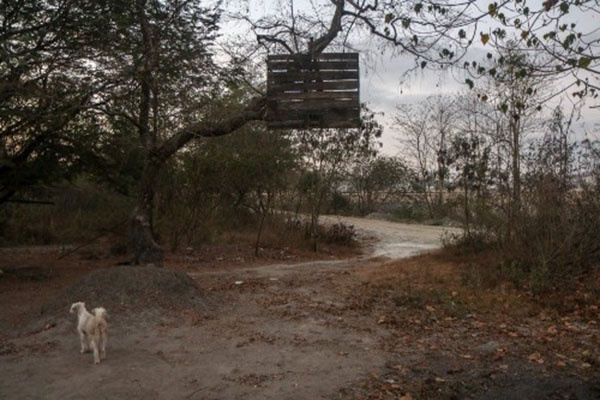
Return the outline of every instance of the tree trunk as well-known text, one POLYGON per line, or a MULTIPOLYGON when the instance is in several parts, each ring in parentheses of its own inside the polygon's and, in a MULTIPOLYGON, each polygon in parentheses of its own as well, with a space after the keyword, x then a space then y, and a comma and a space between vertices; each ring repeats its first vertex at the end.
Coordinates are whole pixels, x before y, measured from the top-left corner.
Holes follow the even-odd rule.
POLYGON ((469 195, 469 189, 467 173, 465 172, 463 173, 464 189, 464 205, 465 223, 465 227, 466 235, 470 237, 470 218, 469 195))
POLYGON ((511 168, 513 184, 512 199, 512 222, 516 219, 521 206, 521 188, 520 165, 520 131, 519 116, 515 114, 516 115, 511 116, 512 150, 512 168, 511 168))
POLYGON ((164 254, 162 249, 157 243, 154 237, 153 230, 153 215, 154 199, 158 175, 163 164, 163 161, 149 155, 142 175, 140 190, 136 205, 131 217, 130 247, 134 257, 134 264, 162 267, 164 254))

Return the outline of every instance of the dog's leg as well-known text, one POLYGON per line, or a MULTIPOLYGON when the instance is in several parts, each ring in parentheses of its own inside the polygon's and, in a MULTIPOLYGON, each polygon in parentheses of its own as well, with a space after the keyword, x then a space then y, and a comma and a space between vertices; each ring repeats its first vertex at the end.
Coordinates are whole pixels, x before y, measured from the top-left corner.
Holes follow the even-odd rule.
POLYGON ((81 349, 80 351, 82 354, 86 352, 88 349, 87 339, 85 334, 81 331, 79 331, 80 341, 81 349))
POLYGON ((93 351, 94 359, 94 364, 99 364, 100 362, 99 351, 97 342, 96 337, 92 337, 90 341, 90 344, 93 351))
POLYGON ((101 359, 105 359, 106 357, 106 350, 107 338, 107 334, 106 330, 102 330, 100 334, 100 357, 101 359))

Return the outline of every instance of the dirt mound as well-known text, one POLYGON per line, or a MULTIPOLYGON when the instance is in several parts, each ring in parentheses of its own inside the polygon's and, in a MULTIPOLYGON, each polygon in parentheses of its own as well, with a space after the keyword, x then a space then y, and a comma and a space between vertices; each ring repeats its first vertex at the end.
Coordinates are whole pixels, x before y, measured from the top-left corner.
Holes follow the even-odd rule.
POLYGON ((88 308, 101 306, 111 310, 123 310, 133 308, 148 310, 158 309, 177 310, 189 308, 207 308, 207 302, 204 293, 188 275, 163 268, 127 266, 118 266, 94 271, 65 290, 53 301, 42 309, 42 313, 51 313, 55 311, 64 312, 73 302, 82 301, 87 304, 88 308))

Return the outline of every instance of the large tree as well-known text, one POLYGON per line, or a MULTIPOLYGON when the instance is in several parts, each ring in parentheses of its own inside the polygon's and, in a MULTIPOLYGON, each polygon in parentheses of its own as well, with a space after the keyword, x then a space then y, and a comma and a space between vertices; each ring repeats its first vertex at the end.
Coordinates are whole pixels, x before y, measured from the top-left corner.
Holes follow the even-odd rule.
POLYGON ((263 102, 248 100, 249 106, 227 104, 227 98, 218 94, 222 88, 220 70, 216 67, 211 52, 216 35, 221 11, 218 6, 205 5, 197 1, 153 1, 139 0, 135 2, 104 1, 100 11, 106 27, 104 35, 111 45, 112 51, 96 61, 99 69, 106 74, 107 79, 118 78, 118 84, 104 94, 104 105, 99 109, 108 121, 119 121, 129 125, 137 131, 143 156, 143 167, 139 184, 138 199, 131 218, 131 246, 137 264, 162 263, 162 249, 155 241, 152 228, 154 199, 159 173, 168 159, 195 138, 225 135, 234 131, 249 121, 261 118, 263 102))
POLYGON ((71 1, 38 1, 34 0, 12 1, 1 0, 0 5, 0 204, 11 199, 15 194, 41 182, 50 182, 70 175, 80 170, 83 158, 90 154, 89 147, 96 137, 82 118, 98 101, 97 95, 111 84, 100 79, 92 65, 88 63, 88 46, 99 36, 91 14, 82 13, 71 1))

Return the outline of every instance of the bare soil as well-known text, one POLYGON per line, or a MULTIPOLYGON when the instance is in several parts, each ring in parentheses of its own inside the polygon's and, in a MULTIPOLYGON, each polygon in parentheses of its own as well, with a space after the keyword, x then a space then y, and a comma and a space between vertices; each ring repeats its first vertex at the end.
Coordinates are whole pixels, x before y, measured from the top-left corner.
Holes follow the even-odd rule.
MULTIPOLYGON (((314 260, 314 255, 283 249, 265 249, 261 258, 253 258, 251 246, 216 246, 168 256, 166 267, 169 277, 159 274, 145 282, 136 270, 128 276, 101 247, 57 260, 58 248, 5 249, 0 252, 0 304, 0 399, 239 399, 363 399, 471 398, 600 399, 600 314, 600 275, 557 297, 551 306, 506 285, 489 288, 476 284, 471 272, 474 258, 438 252, 394 260, 439 247, 440 228, 394 225, 348 220, 370 241, 366 254, 358 256, 332 248, 325 260, 314 260), (69 303, 102 286, 107 291, 90 296, 89 307, 106 306, 109 314, 108 359, 94 366, 91 354, 79 354, 74 317, 68 314, 69 303), (163 278, 174 284, 161 293, 163 278), (175 271, 189 275, 181 281, 175 271)), ((490 260, 480 257, 474 260, 482 265, 490 260)))

